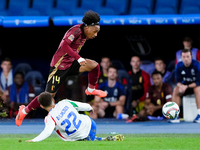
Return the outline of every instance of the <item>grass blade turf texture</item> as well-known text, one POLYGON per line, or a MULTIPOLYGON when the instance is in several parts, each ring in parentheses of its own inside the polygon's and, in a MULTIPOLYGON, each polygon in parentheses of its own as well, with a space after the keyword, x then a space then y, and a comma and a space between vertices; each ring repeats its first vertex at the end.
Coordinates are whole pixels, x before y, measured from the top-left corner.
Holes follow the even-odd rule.
MULTIPOLYGON (((59 150, 63 149, 74 150, 170 150, 200 150, 200 134, 124 134, 124 141, 81 141, 69 142, 65 142, 60 139, 54 134, 45 140, 41 142, 31 143, 26 143, 25 141, 33 138, 38 135, 36 134, 0 134, 0 150, 47 150, 59 150)), ((109 134, 106 134, 102 135, 98 135, 96 136, 104 137, 109 136, 109 134)))

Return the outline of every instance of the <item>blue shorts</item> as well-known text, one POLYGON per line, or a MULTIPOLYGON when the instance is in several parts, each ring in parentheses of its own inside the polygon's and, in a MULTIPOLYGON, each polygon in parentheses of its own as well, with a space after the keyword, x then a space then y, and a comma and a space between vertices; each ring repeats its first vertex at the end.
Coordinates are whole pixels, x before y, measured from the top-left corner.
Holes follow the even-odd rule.
POLYGON ((88 140, 94 141, 96 136, 96 124, 90 117, 91 121, 91 129, 87 138, 85 139, 88 140))

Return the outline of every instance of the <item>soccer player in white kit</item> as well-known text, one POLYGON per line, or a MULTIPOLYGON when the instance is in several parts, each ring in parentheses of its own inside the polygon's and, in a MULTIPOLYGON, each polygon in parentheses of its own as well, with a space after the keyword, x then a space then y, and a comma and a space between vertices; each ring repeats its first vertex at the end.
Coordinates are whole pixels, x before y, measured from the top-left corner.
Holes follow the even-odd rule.
POLYGON ((78 111, 87 111, 91 113, 94 112, 92 108, 89 104, 85 103, 77 102, 66 99, 63 100, 55 104, 53 99, 50 93, 46 92, 44 92, 39 95, 38 100, 42 108, 43 108, 49 112, 47 116, 45 118, 45 127, 44 129, 38 136, 31 140, 27 140, 27 142, 38 142, 43 140, 50 136, 52 134, 53 130, 55 130, 57 134, 62 140, 67 141, 88 140, 94 141, 95 140, 122 141, 125 137, 122 135, 110 136, 106 138, 102 138, 96 137, 96 123, 89 117, 87 115, 79 114, 78 111))

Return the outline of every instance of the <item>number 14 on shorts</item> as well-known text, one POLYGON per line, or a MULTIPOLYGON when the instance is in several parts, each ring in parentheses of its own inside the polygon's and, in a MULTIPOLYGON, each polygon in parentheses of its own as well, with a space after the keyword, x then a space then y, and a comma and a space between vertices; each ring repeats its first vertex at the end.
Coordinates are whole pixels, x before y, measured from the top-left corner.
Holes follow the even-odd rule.
POLYGON ((56 76, 53 76, 52 84, 54 84, 56 81, 59 85, 60 81, 60 77, 56 76))
POLYGON ((53 76, 52 81, 52 83, 51 90, 54 91, 55 85, 56 83, 58 85, 60 82, 60 77, 57 76, 53 76))

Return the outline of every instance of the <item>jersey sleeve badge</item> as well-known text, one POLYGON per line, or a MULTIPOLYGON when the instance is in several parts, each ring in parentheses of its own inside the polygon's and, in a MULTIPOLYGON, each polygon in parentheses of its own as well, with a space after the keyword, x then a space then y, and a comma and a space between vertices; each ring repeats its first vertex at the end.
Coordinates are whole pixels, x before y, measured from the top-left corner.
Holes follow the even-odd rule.
POLYGON ((75 40, 74 39, 74 35, 72 34, 67 38, 71 41, 75 40))

